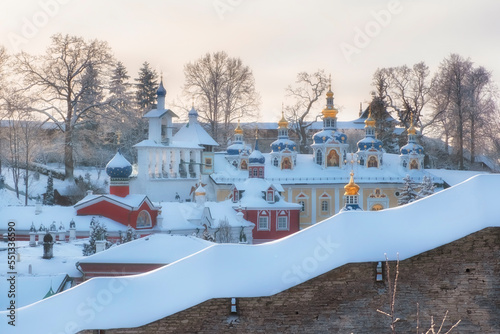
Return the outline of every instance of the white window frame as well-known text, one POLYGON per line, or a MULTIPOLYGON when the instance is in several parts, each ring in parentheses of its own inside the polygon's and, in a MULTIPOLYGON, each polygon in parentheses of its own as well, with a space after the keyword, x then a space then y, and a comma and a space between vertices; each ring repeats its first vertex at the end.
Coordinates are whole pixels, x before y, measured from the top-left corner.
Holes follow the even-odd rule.
POLYGON ((258 225, 258 230, 263 231, 269 231, 269 216, 259 216, 258 225), (265 220, 265 227, 261 226, 261 225, 264 221, 262 220, 265 220))
MULTIPOLYGON (((289 229, 288 221, 288 217, 286 216, 277 216, 276 226, 276 230, 279 231, 288 231, 289 229), (280 219, 284 219, 284 227, 280 227, 280 219)), ((283 223, 282 221, 281 223, 283 223)))

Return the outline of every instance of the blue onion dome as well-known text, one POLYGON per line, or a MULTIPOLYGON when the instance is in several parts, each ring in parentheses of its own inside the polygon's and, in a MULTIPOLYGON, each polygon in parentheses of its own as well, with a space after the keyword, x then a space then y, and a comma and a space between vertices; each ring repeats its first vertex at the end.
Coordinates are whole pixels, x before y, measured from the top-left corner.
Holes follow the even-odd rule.
POLYGON ((283 151, 287 149, 290 151, 296 151, 297 147, 297 146, 295 142, 289 139, 278 139, 271 143, 271 146, 272 152, 279 152, 283 151))
POLYGON ((165 97, 167 92, 163 85, 163 81, 161 80, 159 87, 157 91, 157 96, 160 97, 165 97))
POLYGON ((250 154, 249 159, 249 163, 252 164, 264 164, 265 162, 265 158, 262 153, 258 150, 256 149, 250 154))
POLYGON ((416 143, 412 142, 410 142, 402 147, 400 151, 402 155, 417 154, 424 154, 424 151, 422 146, 416 143))
POLYGON ((248 154, 249 150, 249 147, 244 144, 240 142, 237 142, 227 147, 227 155, 238 155, 241 153, 246 151, 248 154))
POLYGON ((128 160, 118 151, 115 156, 108 162, 105 169, 108 176, 112 178, 127 178, 131 175, 132 171, 132 166, 128 160))
POLYGON ((198 117, 199 116, 195 108, 194 107, 193 105, 190 111, 189 110, 188 116, 194 116, 198 117))
POLYGON ((345 144, 347 141, 347 136, 343 133, 339 131, 325 130, 324 130, 317 133, 313 136, 313 140, 315 144, 319 144, 335 142, 342 144, 345 144))
POLYGON ((373 137, 366 137, 357 142, 358 150, 361 151, 365 151, 373 149, 380 151, 382 150, 382 141, 379 140, 373 137))

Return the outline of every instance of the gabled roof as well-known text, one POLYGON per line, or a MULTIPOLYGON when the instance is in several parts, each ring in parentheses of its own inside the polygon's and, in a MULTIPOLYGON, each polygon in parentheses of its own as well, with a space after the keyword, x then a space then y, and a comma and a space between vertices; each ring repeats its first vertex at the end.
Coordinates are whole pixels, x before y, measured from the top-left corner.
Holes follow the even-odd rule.
POLYGON ((189 142, 193 144, 203 145, 220 146, 205 130, 199 123, 195 122, 189 122, 182 127, 173 137, 173 141, 180 142, 189 142))
POLYGON ((106 195, 88 195, 80 201, 73 206, 77 210, 90 206, 102 201, 105 201, 118 206, 134 211, 141 207, 145 201, 152 210, 158 210, 159 208, 155 207, 153 203, 149 199, 146 195, 138 194, 130 194, 125 197, 115 196, 117 195, 104 194, 106 195))
POLYGON ((170 115, 172 117, 178 117, 174 112, 169 109, 152 109, 144 115, 143 114, 143 118, 160 118, 164 116, 166 114, 170 115))

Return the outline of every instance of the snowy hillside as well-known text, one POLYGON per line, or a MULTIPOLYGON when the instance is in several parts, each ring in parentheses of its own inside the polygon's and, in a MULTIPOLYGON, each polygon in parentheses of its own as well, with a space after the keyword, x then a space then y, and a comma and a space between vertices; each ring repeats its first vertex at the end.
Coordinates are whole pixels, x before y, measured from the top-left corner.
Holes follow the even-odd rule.
MULTIPOLYGON (((500 175, 480 175, 458 185, 402 207, 375 212, 344 212, 286 238, 270 243, 258 245, 217 244, 150 273, 122 278, 101 278, 93 279, 57 295, 18 310, 15 330, 4 321, 0 322, 0 333, 74 333, 84 329, 102 329, 140 326, 180 311, 212 298, 229 297, 251 297, 272 295, 350 262, 383 261, 385 252, 390 259, 395 259, 398 252, 401 260, 450 242, 489 226, 500 226, 500 208, 496 202, 496 190, 500 185, 500 175)), ((0 315, 4 320, 7 314, 4 310, 0 315)))

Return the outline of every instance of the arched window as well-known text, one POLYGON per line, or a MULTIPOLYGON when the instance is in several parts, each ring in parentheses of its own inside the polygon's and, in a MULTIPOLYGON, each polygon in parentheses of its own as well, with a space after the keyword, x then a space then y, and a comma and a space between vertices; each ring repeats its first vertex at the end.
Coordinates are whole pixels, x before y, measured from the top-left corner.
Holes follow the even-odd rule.
POLYGON ((136 228, 145 228, 152 227, 152 223, 151 218, 149 214, 146 210, 144 210, 140 212, 137 218, 136 224, 136 228))
POLYGON ((321 203, 321 211, 324 212, 328 212, 329 207, 328 202, 327 200, 322 200, 321 203))
POLYGON ((316 153, 316 162, 318 165, 322 165, 323 163, 322 151, 321 150, 317 150, 316 153))
POLYGON ((305 201, 298 201, 298 204, 301 205, 301 210, 299 211, 304 212, 305 212, 306 206, 305 201))
POLYGON ((277 157, 276 156, 273 160, 273 165, 276 167, 280 166, 279 165, 279 161, 277 157))

